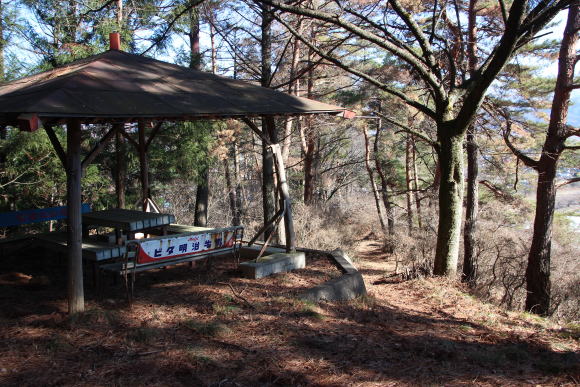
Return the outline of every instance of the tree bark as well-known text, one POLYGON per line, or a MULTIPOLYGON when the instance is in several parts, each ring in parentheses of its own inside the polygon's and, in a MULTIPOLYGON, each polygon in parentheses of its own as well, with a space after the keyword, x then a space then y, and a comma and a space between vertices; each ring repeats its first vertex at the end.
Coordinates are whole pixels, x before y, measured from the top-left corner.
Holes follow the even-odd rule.
POLYGON ((411 156, 412 148, 411 135, 407 134, 405 145, 405 170, 406 192, 407 218, 407 223, 409 235, 412 233, 413 223, 413 202, 412 179, 412 173, 411 156))
MULTIPOLYGON (((292 57, 289 74, 291 81, 288 86, 288 93, 299 96, 299 85, 300 81, 299 79, 295 79, 300 57, 300 40, 295 37, 293 46, 292 57)), ((287 162, 290 153, 292 129, 293 124, 298 118, 287 117, 285 121, 284 142, 282 150, 282 154, 285 162, 287 162)), ((297 29, 300 34, 302 31, 302 18, 299 17, 297 29)))
MULTIPOLYGON (((304 132, 305 145, 304 164, 304 203, 310 205, 314 203, 315 173, 314 169, 316 145, 316 134, 312 124, 312 116, 307 116, 304 121, 306 128, 302 128, 304 132)), ((312 65, 311 67, 313 54, 312 50, 309 50, 308 57, 308 64, 310 68, 308 72, 307 83, 307 98, 311 99, 313 97, 314 79, 314 75, 312 65)), ((311 35, 315 35, 313 31, 311 35)))
MULTIPOLYGON (((196 195, 194 221, 195 226, 203 227, 207 226, 209 198, 209 166, 205 164, 199 172, 198 183, 196 191, 196 195)), ((192 7, 189 12, 189 34, 190 56, 190 68, 197 70, 201 70, 200 36, 200 22, 198 10, 194 7, 192 7)))
POLYGON ((310 205, 314 203, 314 188, 315 184, 314 161, 316 146, 316 138, 311 123, 311 117, 306 117, 307 126, 305 135, 306 143, 306 152, 304 156, 304 204, 310 205))
POLYGON ((4 56, 6 41, 5 43, 4 36, 4 9, 3 5, 2 0, 0 0, 0 81, 4 81, 5 79, 5 54, 4 56))
POLYGON ((365 143, 365 165, 368 173, 372 191, 374 198, 378 216, 383 233, 385 234, 387 233, 387 229, 385 225, 380 204, 380 200, 376 183, 374 179, 374 174, 370 162, 370 149, 368 133, 367 134, 366 128, 363 128, 363 132, 365 143))
POLYGON ((68 286, 67 290, 68 298, 68 308, 69 314, 72 314, 84 311, 84 296, 83 279, 82 256, 82 226, 81 203, 81 159, 80 155, 81 139, 81 125, 79 120, 71 120, 67 122, 67 208, 68 212, 67 219, 67 223, 68 233, 67 237, 68 255, 68 286))
POLYGON ((118 33, 119 32, 121 32, 121 30, 123 22, 123 0, 117 0, 117 8, 116 13, 117 21, 117 25, 119 29, 118 33))
POLYGON ((147 200, 150 196, 149 187, 149 169, 147 153, 146 145, 145 126, 145 122, 139 120, 138 125, 138 136, 139 140, 138 145, 138 149, 140 165, 140 176, 142 192, 141 199, 142 197, 142 207, 143 211, 147 211, 147 200))
POLYGON ((233 145, 233 152, 234 172, 234 176, 236 196, 236 213, 234 217, 234 225, 240 225, 243 212, 242 192, 242 188, 240 180, 240 168, 238 154, 238 145, 236 140, 233 145))
POLYGON ((227 158, 223 160, 224 169, 225 173, 226 185, 228 192, 230 208, 232 216, 232 225, 240 225, 239 217, 239 213, 237 209, 237 205, 238 201, 236 197, 237 192, 232 181, 230 172, 230 168, 229 163, 227 158))
MULTIPOLYGON (((264 223, 265 223, 272 219, 276 212, 276 185, 274 179, 274 157, 268 145, 262 142, 262 175, 263 179, 262 184, 263 214, 264 223)), ((277 139, 274 120, 273 117, 265 117, 262 121, 263 132, 273 144, 277 143, 277 139)), ((267 229, 264 234, 264 238, 267 239, 274 230, 273 226, 267 229)))
POLYGON ((120 132, 123 128, 123 124, 115 124, 116 128, 115 141, 116 156, 115 179, 115 184, 118 208, 125 208, 126 204, 126 183, 127 165, 126 154, 127 150, 124 138, 120 132))
POLYGON ((478 211, 479 186, 478 181, 478 148, 475 137, 473 124, 468 131, 467 136, 467 182, 466 205, 466 215, 464 229, 464 257, 462 273, 462 282, 466 283, 471 286, 475 285, 477 277, 477 258, 475 249, 476 239, 476 226, 478 211))
POLYGON ((418 186, 419 188, 418 179, 417 156, 416 158, 417 151, 416 142, 414 138, 412 138, 412 156, 413 178, 413 184, 414 196, 416 208, 417 218, 417 223, 420 230, 422 228, 421 209, 421 200, 418 193, 418 186))
MULTIPOLYGON (((478 177, 478 146, 476 140, 476 134, 475 123, 468 128, 466 140, 467 170, 466 217, 464 227, 464 257, 462 273, 462 282, 466 283, 471 287, 475 286, 477 278, 477 258, 475 249, 478 211, 479 190, 478 177)), ((477 0, 470 0, 468 11, 468 28, 467 51, 468 66, 472 77, 477 67, 477 39, 476 8, 477 0)))
POLYGON ((576 2, 569 7, 567 23, 564 32, 559 55, 558 72, 551 110, 550 121, 546 138, 539 161, 537 164, 538 178, 533 236, 526 271, 526 309, 534 313, 547 316, 550 312, 550 299, 551 295, 550 270, 552 230, 556 194, 555 181, 557 168, 560 155, 565 148, 565 140, 572 135, 567 129, 566 124, 571 91, 574 80, 574 71, 576 63, 576 48, 580 26, 579 4, 576 2))
MULTIPOLYGON (((273 218, 276 212, 276 185, 274 179, 274 161, 272 152, 268 145, 262 142, 262 185, 263 213, 264 225, 273 218)), ((267 5, 261 4, 261 86, 266 87, 271 87, 272 69, 272 25, 274 18, 272 8, 267 5)), ((262 118, 262 130, 264 134, 272 144, 276 144, 278 141, 274 118, 270 116, 262 118)), ((263 233, 266 240, 275 229, 271 226, 263 233)))
POLYGON ((463 132, 453 128, 454 121, 449 121, 438 124, 438 133, 439 147, 438 151, 440 167, 439 206, 439 217, 436 252, 434 267, 434 274, 444 276, 454 276, 457 268, 462 211, 463 187, 463 132))
MULTIPOLYGON (((379 139, 382 127, 382 122, 379 118, 377 132, 375 137, 374 146, 374 150, 375 164, 377 172, 380 178, 381 184, 381 190, 382 198, 387 218, 387 227, 389 235, 394 235, 395 221, 393 208, 390 199, 388 189, 388 180, 383 171, 379 157, 379 153, 378 148, 379 139)), ((390 252, 392 252, 392 248, 389 248, 390 252)))

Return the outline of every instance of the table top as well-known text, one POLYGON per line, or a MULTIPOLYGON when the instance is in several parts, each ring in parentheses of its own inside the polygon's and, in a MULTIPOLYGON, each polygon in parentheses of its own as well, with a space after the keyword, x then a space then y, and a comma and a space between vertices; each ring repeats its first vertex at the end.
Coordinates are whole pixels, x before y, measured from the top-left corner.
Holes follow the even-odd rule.
POLYGON ((88 226, 102 226, 115 228, 119 228, 126 231, 137 231, 149 228, 167 225, 175 222, 175 217, 170 214, 165 214, 123 209, 110 209, 108 210, 98 211, 87 213, 82 216, 83 225, 88 226))

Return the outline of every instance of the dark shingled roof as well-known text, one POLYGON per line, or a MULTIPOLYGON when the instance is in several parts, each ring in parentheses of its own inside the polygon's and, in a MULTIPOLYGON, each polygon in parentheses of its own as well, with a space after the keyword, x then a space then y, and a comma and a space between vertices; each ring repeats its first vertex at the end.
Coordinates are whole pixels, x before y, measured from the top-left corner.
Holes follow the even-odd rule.
POLYGON ((76 116, 86 121, 108 121, 146 118, 172 120, 184 120, 200 118, 216 118, 271 115, 290 115, 324 113, 350 115, 344 108, 294 96, 245 82, 187 68, 153 59, 116 50, 109 51, 45 72, 8 83, 0 87, 0 124, 15 125, 20 114, 35 114, 42 120, 57 121, 76 116))

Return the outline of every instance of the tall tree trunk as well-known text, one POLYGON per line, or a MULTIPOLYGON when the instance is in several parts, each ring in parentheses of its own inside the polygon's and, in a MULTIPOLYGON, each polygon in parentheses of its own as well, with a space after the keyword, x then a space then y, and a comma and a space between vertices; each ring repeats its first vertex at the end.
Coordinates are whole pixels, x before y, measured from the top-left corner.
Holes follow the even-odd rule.
POLYGON ((466 204, 466 215, 464 229, 464 257, 462 273, 462 281, 471 286, 475 285, 477 277, 477 258, 475 249, 476 241, 476 226, 478 211, 478 198, 479 194, 478 185, 478 147, 475 138, 474 127, 472 124, 468 130, 466 142, 467 154, 467 181, 466 204))
MULTIPOLYGON (((276 212, 276 185, 274 179, 274 162, 273 155, 266 143, 262 143, 262 191, 264 224, 272 219, 276 212)), ((270 88, 272 75, 272 24, 274 19, 273 12, 270 6, 261 3, 261 86, 270 88)), ((262 128, 264 135, 268 137, 269 141, 274 144, 278 142, 274 118, 270 116, 262 118, 262 128)), ((265 239, 275 230, 271 227, 264 234, 265 239)))
POLYGON ((143 211, 147 211, 147 200, 150 196, 149 185, 149 168, 148 161, 146 144, 145 127, 145 121, 138 121, 138 136, 139 140, 138 145, 138 149, 140 165, 140 176, 142 192, 142 207, 143 211))
POLYGON ((380 204, 380 200, 376 183, 374 179, 374 174, 370 162, 370 150, 369 139, 368 134, 366 128, 363 128, 363 132, 365 143, 365 165, 368 173, 372 191, 374 198, 378 216, 382 231, 385 235, 387 233, 387 229, 385 225, 380 204))
POLYGON ((226 185, 228 193, 230 208, 232 216, 232 225, 239 225, 239 219, 236 219, 238 214, 237 208, 237 202, 236 193, 237 193, 231 178, 230 169, 228 158, 223 159, 223 163, 225 174, 226 185))
MULTIPOLYGON (((314 202, 314 198, 315 176, 314 169, 316 145, 316 134, 312 124, 312 116, 307 116, 304 121, 305 125, 302 129, 304 132, 305 145, 304 164, 304 203, 309 205, 314 202)), ((307 80, 307 98, 313 98, 314 78, 314 71, 312 67, 309 68, 307 80)), ((308 65, 311 66, 313 53, 312 50, 309 50, 308 57, 308 65)))
POLYGON ((419 183, 418 185, 418 181, 417 154, 417 149, 416 142, 414 138, 412 138, 412 156, 413 178, 413 186, 415 202, 417 215, 417 223, 420 230, 422 228, 421 209, 421 199, 419 198, 418 189, 419 183))
POLYGON ((548 315, 550 311, 550 300, 551 294, 550 271, 552 229, 556 193, 555 182, 557 168, 560 155, 565 148, 565 140, 573 134, 566 126, 570 97, 574 80, 574 71, 577 57, 576 48, 580 26, 579 2, 575 2, 569 9, 567 22, 564 33, 559 54, 558 73, 553 99, 549 125, 547 134, 540 159, 537 164, 538 178, 533 236, 526 271, 526 309, 541 315, 548 315))
POLYGON ((233 218, 233 225, 241 225, 242 207, 242 191, 240 181, 240 169, 238 157, 238 150, 237 141, 235 141, 232 150, 233 154, 234 172, 234 177, 235 203, 235 212, 233 218))
MULTIPOLYGON (((382 198, 387 218, 387 226, 389 235, 394 235, 395 221, 393 207, 390 200, 388 189, 388 180, 386 175, 384 174, 379 157, 379 150, 378 146, 380 134, 382 129, 382 121, 380 118, 378 121, 378 126, 373 148, 374 150, 375 166, 381 182, 381 190, 382 198)), ((389 252, 392 252, 392 247, 393 246, 389 247, 389 252)))
POLYGON ((439 218, 436 253, 434 265, 434 275, 454 276, 456 272, 459 248, 459 242, 461 227, 463 191, 463 132, 457 128, 454 120, 438 123, 437 133, 440 146, 438 150, 440 173, 439 198, 439 218))
POLYGON ((196 70, 200 70, 201 68, 200 38, 200 23, 199 12, 196 7, 192 7, 189 11, 189 31, 188 38, 189 36, 190 59, 190 63, 189 67, 196 70))
MULTIPOLYGON (((462 281, 472 287, 476 284, 477 274, 477 258, 475 249, 478 211, 479 188, 478 177, 478 146, 476 140, 476 134, 475 123, 468 128, 466 140, 467 170, 466 215, 464 229, 464 257, 462 275, 462 281)), ((468 32, 467 51, 468 65, 472 76, 477 69, 477 39, 476 8, 477 0, 470 0, 468 12, 468 32)))
MULTIPOLYGON (((198 183, 196 191, 196 195, 194 221, 194 225, 197 226, 203 227, 207 226, 209 197, 209 166, 205 164, 199 172, 198 183)), ((189 34, 190 56, 190 68, 197 70, 201 70, 200 37, 200 26, 199 11, 194 7, 192 7, 189 12, 189 34)))
MULTIPOLYGON (((263 210, 264 223, 265 223, 272 219, 276 212, 276 185, 274 179, 274 157, 268 146, 262 142, 262 188, 263 210)), ((262 121, 262 126, 264 134, 267 136, 272 143, 277 143, 277 138, 274 121, 273 117, 265 117, 262 121)), ((272 226, 266 230, 264 236, 265 240, 274 230, 272 226)))
POLYGON ((217 52, 216 48, 215 39, 216 34, 214 29, 213 24, 210 24, 210 34, 211 54, 211 63, 212 73, 215 74, 217 73, 217 52))
MULTIPOLYGON (((119 123, 114 125, 116 130, 115 137, 115 157, 116 167, 114 168, 115 180, 115 188, 117 200, 117 207, 122 209, 126 207, 126 189, 127 167, 127 157, 126 159, 127 149, 125 139, 120 132, 124 129, 124 123, 119 123)), ((116 12, 118 32, 122 32, 123 22, 123 0, 117 0, 117 7, 116 12)))
POLYGON ((118 208, 126 208, 126 186, 127 164, 126 156, 127 150, 125 140, 120 131, 123 130, 123 124, 115 124, 116 128, 115 149, 116 149, 115 156, 116 154, 115 162, 116 160, 115 175, 115 184, 118 208))
POLYGON ((410 235, 412 233, 413 223, 413 208, 412 173, 412 158, 411 154, 412 150, 412 144, 411 135, 407 134, 405 150, 405 170, 406 192, 407 216, 407 221, 408 231, 410 235))
POLYGON ((306 143, 306 152, 304 156, 304 204, 311 205, 314 201, 314 187, 315 183, 314 162, 316 147, 316 136, 311 124, 311 117, 306 117, 307 126, 305 135, 306 143))
POLYGON ((4 26, 4 9, 3 5, 2 0, 0 0, 0 82, 4 81, 5 79, 5 57, 4 53, 5 49, 4 30, 3 28, 4 26))
POLYGON ((117 25, 119 29, 118 33, 119 32, 121 32, 121 30, 123 22, 123 0, 117 0, 117 15, 116 13, 117 19, 117 25))
MULTIPOLYGON (((290 74, 289 74, 291 81, 288 86, 288 93, 299 96, 299 79, 295 79, 298 67, 300 56, 300 40, 296 38, 294 40, 292 55, 292 59, 290 65, 290 74)), ((292 126, 296 119, 297 118, 288 117, 285 121, 284 142, 282 150, 282 154, 285 162, 287 162, 290 152, 291 142, 292 126)), ((298 33, 302 33, 302 18, 299 17, 297 29, 298 33)))

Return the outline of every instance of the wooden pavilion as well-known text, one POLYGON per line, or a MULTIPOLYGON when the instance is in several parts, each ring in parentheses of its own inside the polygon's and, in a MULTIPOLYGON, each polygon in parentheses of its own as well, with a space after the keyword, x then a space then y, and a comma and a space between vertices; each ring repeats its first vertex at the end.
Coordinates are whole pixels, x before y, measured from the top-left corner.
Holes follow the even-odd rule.
MULTIPOLYGON (((146 149, 163 121, 189 121, 201 119, 238 118, 247 123, 275 153, 279 152, 279 144, 271 144, 250 118, 297 115, 324 114, 341 115, 350 119, 354 114, 344 108, 290 95, 270 89, 200 71, 121 51, 118 33, 111 33, 111 50, 54 69, 8 83, 0 87, 0 125, 18 127, 24 131, 32 131, 44 127, 67 173, 68 292, 69 312, 74 313, 84 310, 82 259, 81 178, 83 170, 118 132, 127 137, 123 128, 125 123, 138 123, 139 142, 135 142, 140 154, 143 194, 146 199, 148 187, 146 149), (112 124, 111 128, 88 154, 81 160, 81 133, 84 124, 93 123, 112 124), (54 132, 53 126, 66 124, 67 144, 65 151, 54 132), (157 121, 149 139, 145 139, 145 124, 157 121)), ((277 157, 278 180, 284 201, 287 245, 292 250, 295 246, 288 189, 281 157, 277 157)))

